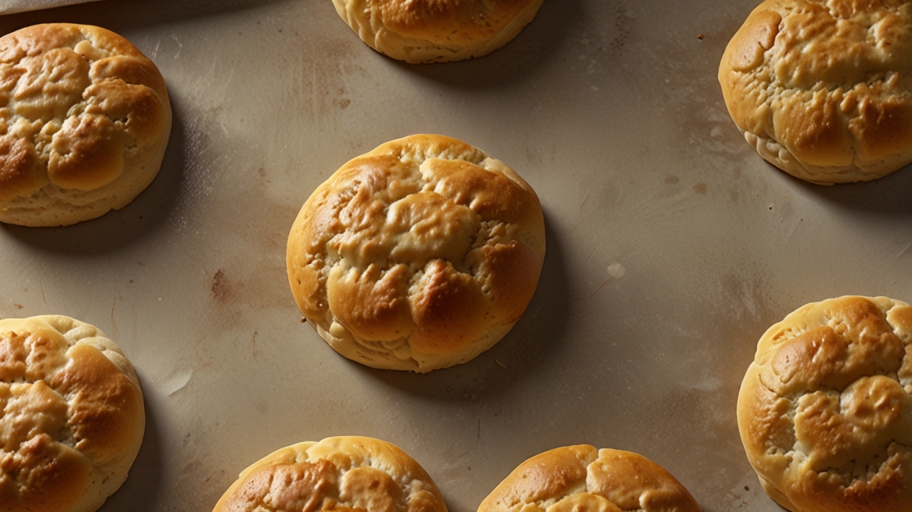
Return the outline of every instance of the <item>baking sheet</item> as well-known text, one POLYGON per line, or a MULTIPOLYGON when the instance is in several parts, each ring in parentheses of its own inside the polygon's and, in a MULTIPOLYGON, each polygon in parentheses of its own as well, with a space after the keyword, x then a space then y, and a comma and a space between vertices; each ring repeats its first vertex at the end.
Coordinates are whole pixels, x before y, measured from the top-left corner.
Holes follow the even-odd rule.
POLYGON ((0 17, 2 33, 38 22, 64 21, 102 25, 126 36, 157 63, 168 82, 176 118, 161 175, 131 206, 94 221, 58 230, 0 227, 0 317, 64 314, 94 324, 114 338, 137 368, 145 392, 148 422, 143 447, 127 482, 101 511, 208 511, 241 469, 280 446, 335 435, 367 435, 393 442, 415 457, 439 484, 453 512, 472 512, 491 489, 521 461, 549 448, 578 443, 636 451, 664 466, 688 487, 706 511, 780 511, 763 493, 741 449, 734 413, 739 384, 761 332, 803 303, 845 294, 885 295, 912 301, 912 170, 906 169, 873 183, 833 187, 808 186, 768 166, 746 145, 725 111, 715 74, 724 45, 755 5, 755 1, 547 0, 533 23, 511 45, 480 60, 442 65, 408 66, 372 52, 340 21, 329 0, 108 1, 0 17), (471 363, 425 375, 377 371, 350 362, 333 353, 300 318, 290 294, 284 267, 285 238, 297 211, 312 190, 344 162, 390 139, 424 131, 463 138, 509 164, 537 189, 545 210, 548 248, 541 283, 526 314, 506 339, 471 363))

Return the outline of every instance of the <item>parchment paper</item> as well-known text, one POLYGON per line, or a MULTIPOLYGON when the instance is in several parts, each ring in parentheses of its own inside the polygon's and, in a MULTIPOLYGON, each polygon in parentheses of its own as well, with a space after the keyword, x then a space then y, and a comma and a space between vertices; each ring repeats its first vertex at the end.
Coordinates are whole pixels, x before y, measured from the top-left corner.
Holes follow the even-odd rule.
POLYGON ((98 0, 0 0, 0 14, 8 14, 25 12, 29 11, 45 9, 62 6, 92 2, 98 0))

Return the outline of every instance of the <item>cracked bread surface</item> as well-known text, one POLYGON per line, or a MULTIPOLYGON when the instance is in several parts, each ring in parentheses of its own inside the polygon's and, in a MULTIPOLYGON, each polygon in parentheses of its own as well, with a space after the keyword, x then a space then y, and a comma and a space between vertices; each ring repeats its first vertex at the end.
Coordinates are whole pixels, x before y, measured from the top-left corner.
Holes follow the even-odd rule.
POLYGON ((300 510, 314 511, 387 512, 446 512, 447 508, 440 492, 426 471, 410 456, 393 444, 373 438, 357 436, 340 436, 327 438, 318 442, 302 442, 276 451, 246 468, 226 491, 212 512, 272 512, 300 510))
POLYGON ((533 19, 542 4, 542 0, 332 0, 337 12, 368 46, 389 57, 410 63, 425 63, 455 61, 484 56, 513 40, 533 19))
POLYGON ((0 37, 0 222, 29 226, 64 226, 98 217, 110 211, 123 208, 150 184, 159 171, 171 130, 172 114, 165 82, 156 65, 123 37, 106 29, 87 25, 52 23, 27 27, 0 37))
POLYGON ((745 451, 766 492, 782 506, 794 512, 907 512, 912 510, 912 334, 912 307, 903 302, 883 297, 847 296, 805 305, 768 329, 759 341, 755 358, 744 377, 737 405, 738 424, 745 451))
POLYGON ((589 445, 577 445, 557 448, 535 455, 519 465, 489 494, 478 508, 478 512, 563 512, 586 511, 609 512, 700 512, 701 508, 684 486, 666 470, 644 456, 628 451, 609 449, 597 449, 589 445))
POLYGON ((753 11, 729 43, 722 57, 718 75, 727 109, 749 144, 767 161, 794 176, 819 185, 873 180, 895 171, 912 161, 912 2, 896 0, 766 0, 753 11))
POLYGON ((0 320, 0 503, 4 512, 93 512, 123 484, 141 445, 145 424, 142 392, 134 369, 116 344, 95 327, 64 316, 53 315, 0 320))
POLYGON ((440 135, 414 135, 387 143, 345 164, 313 193, 303 205, 290 231, 287 248, 287 271, 293 295, 304 317, 330 346, 345 357, 375 368, 425 372, 467 362, 502 339, 523 314, 537 287, 545 252, 544 220, 539 200, 533 189, 508 166, 467 143, 440 135))

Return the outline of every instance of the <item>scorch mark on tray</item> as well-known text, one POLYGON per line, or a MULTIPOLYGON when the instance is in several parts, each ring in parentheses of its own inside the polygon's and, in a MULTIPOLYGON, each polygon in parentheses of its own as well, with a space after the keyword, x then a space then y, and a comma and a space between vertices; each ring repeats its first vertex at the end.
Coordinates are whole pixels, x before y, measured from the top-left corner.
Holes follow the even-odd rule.
POLYGON ((221 302, 224 302, 232 296, 232 289, 230 285, 230 282, 221 269, 220 269, 213 275, 211 289, 212 294, 215 299, 221 302))

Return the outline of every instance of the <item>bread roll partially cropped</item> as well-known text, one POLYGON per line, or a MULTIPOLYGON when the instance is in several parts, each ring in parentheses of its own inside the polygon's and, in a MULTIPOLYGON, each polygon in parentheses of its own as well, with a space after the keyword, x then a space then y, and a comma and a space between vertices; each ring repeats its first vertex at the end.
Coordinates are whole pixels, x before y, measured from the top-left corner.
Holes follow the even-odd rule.
POLYGON ((318 442, 304 442, 283 448, 261 459, 244 470, 236 481, 228 488, 214 508, 212 512, 287 511, 299 511, 358 510, 368 512, 446 512, 447 508, 440 492, 426 471, 412 458, 393 444, 373 438, 354 436, 330 437, 318 442))
POLYGON ((153 181, 160 169, 170 133, 172 118, 170 103, 164 80, 155 64, 124 38, 108 30, 95 26, 55 23, 27 27, 0 38, 0 222, 29 226, 63 226, 95 218, 126 206, 153 181))
POLYGON ((135 371, 116 344, 95 327, 64 316, 39 316, 29 318, 0 320, 0 509, 4 512, 91 512, 97 510, 124 482, 141 446, 145 424, 142 392, 135 371))
POLYGON ((728 110, 749 144, 768 162, 797 177, 820 185, 873 180, 893 172, 912 161, 912 3, 899 1, 875 2, 867 0, 765 0, 752 12, 727 46, 719 67, 719 79, 728 110))
POLYGON ((533 189, 508 166, 467 143, 438 135, 417 135, 391 141, 343 165, 305 201, 290 231, 287 248, 287 270, 293 296, 306 319, 329 345, 343 356, 375 368, 425 372, 469 361, 504 337, 523 314, 537 286, 545 253, 544 220, 539 200, 533 189))
POLYGON ((337 12, 368 46, 389 57, 410 63, 448 62, 483 56, 503 46, 515 38, 533 19, 542 4, 542 0, 333 0, 337 12))
POLYGON ((759 341, 755 359, 745 374, 737 405, 738 424, 746 453, 766 492, 782 506, 794 512, 896 512, 912 510, 912 331, 912 307, 900 301, 882 297, 871 298, 847 296, 804 305, 767 330, 759 341))
POLYGON ((477 512, 565 512, 586 511, 609 512, 633 511, 652 512, 700 512, 701 508, 688 491, 665 469, 641 455, 627 451, 608 449, 597 449, 587 444, 557 448, 538 454, 520 464, 487 496, 479 507, 477 512))

